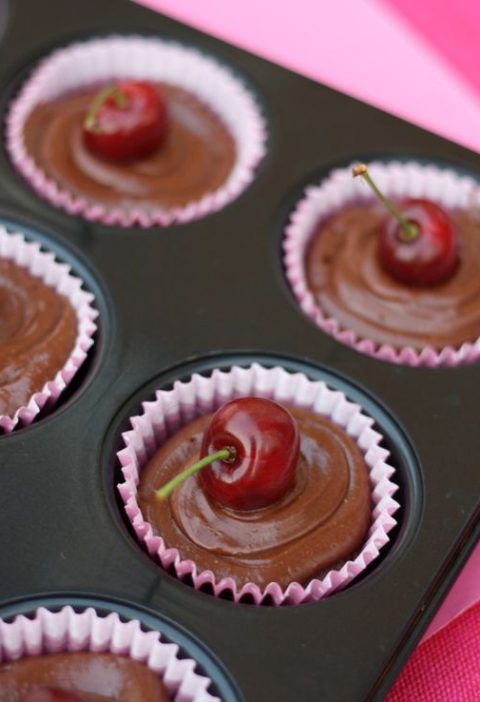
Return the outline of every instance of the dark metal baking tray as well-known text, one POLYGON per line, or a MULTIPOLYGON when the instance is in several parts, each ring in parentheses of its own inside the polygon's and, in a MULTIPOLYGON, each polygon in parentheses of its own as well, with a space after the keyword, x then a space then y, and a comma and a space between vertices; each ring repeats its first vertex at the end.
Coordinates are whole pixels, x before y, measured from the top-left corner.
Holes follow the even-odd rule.
POLYGON ((204 219, 163 229, 116 228, 85 222, 41 201, 12 169, 3 147, 0 151, 0 219, 40 240, 72 264, 96 295, 101 322, 93 354, 56 411, 31 427, 0 438, 0 615, 30 610, 45 596, 80 605, 89 597, 110 607, 138 608, 160 622, 189 632, 229 672, 217 682, 226 700, 241 699, 251 702, 382 700, 479 536, 479 474, 480 434, 477 429, 480 365, 431 370, 397 366, 366 357, 324 335, 301 313, 285 281, 281 258, 281 237, 288 215, 307 182, 317 181, 333 167, 360 158, 412 158, 449 165, 475 175, 480 172, 480 156, 417 127, 125 0, 48 1, 10 0, 6 31, 0 43, 0 107, 2 114, 34 63, 49 51, 77 39, 116 33, 140 33, 172 39, 198 48, 232 67, 256 94, 268 120, 268 151, 251 186, 232 204, 204 219), (326 380, 362 403, 384 433, 398 471, 402 512, 392 545, 367 573, 343 592, 316 604, 279 608, 236 605, 197 591, 163 571, 138 547, 123 520, 113 486, 118 468, 113 454, 127 419, 154 390, 190 373, 255 360, 283 365, 326 380))

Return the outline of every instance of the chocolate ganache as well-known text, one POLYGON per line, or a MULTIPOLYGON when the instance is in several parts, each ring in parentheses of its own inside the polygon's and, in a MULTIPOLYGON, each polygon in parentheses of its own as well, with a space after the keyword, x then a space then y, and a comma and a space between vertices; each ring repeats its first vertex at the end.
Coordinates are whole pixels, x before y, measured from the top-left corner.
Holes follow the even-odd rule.
POLYGON ((167 135, 164 143, 148 156, 126 163, 109 161, 93 154, 83 142, 83 125, 87 111, 98 93, 98 87, 71 93, 38 105, 29 116, 25 124, 24 137, 27 151, 41 169, 63 189, 84 197, 90 202, 110 207, 154 209, 159 207, 169 209, 186 205, 219 188, 227 179, 235 163, 236 151, 234 139, 216 114, 192 94, 178 87, 165 84, 155 84, 166 100, 168 115, 167 135))
POLYGON ((76 652, 78 653, 60 653, 28 657, 0 666, 0 702, 22 702, 23 697, 28 693, 39 688, 56 688, 77 694, 81 702, 168 702, 169 698, 162 683, 156 674, 143 664, 132 659, 105 653, 76 652))
POLYGON ((73 349, 77 334, 77 320, 76 315, 67 298, 61 295, 27 270, 7 258, 0 258, 0 414, 12 416, 22 406, 26 405, 33 394, 41 390, 46 382, 53 380, 56 374, 64 365, 73 349))
POLYGON ((176 433, 154 454, 141 473, 139 489, 139 504, 145 519, 152 525, 154 533, 162 536, 167 546, 177 548, 183 559, 192 559, 200 570, 211 569, 218 580, 224 577, 233 577, 239 586, 251 581, 262 587, 273 581, 284 587, 294 581, 304 583, 342 564, 357 553, 366 538, 371 519, 371 495, 368 471, 360 450, 346 432, 326 418, 303 409, 288 407, 300 431, 300 451, 294 488, 282 499, 269 507, 247 511, 235 511, 224 507, 206 495, 199 484, 198 473, 181 484, 166 501, 155 501, 152 492, 182 470, 198 460, 202 438, 212 416, 202 416, 176 433))
POLYGON ((446 282, 430 286, 410 286, 397 280, 382 268, 377 252, 378 228, 385 215, 381 207, 373 205, 356 205, 346 207, 326 221, 319 224, 312 237, 305 259, 305 268, 308 285, 317 303, 326 316, 336 319, 342 328, 354 330, 358 338, 367 338, 379 344, 387 344, 397 348, 409 346, 419 350, 428 345, 438 349, 449 345, 456 347, 467 341, 473 341, 480 336, 480 219, 475 214, 464 211, 453 211, 449 213, 454 226, 458 232, 460 244, 460 262, 453 276, 446 282))

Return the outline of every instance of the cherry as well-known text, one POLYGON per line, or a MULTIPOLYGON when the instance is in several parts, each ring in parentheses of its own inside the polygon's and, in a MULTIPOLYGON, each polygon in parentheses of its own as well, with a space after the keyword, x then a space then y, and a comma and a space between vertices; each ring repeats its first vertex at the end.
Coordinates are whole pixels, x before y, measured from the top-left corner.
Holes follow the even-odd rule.
POLYGON ((83 127, 83 135, 86 145, 95 155, 114 161, 125 161, 142 158, 153 152, 165 139, 167 124, 167 114, 165 102, 157 87, 148 82, 124 81, 104 89, 96 96, 86 116, 83 127))
POLYGON ((398 203, 405 219, 416 227, 416 232, 409 237, 393 217, 387 219, 381 227, 379 241, 379 256, 384 269, 401 282, 417 285, 433 285, 442 283, 449 279, 455 271, 459 260, 456 234, 450 219, 444 210, 433 202, 422 199, 408 199, 398 203))
POLYGON ((227 507, 240 510, 252 510, 270 505, 285 495, 294 484, 299 448, 299 435, 297 425, 290 413, 280 405, 272 401, 254 397, 249 397, 231 401, 219 409, 213 416, 202 441, 201 455, 205 456, 226 447, 234 454, 230 459, 214 462, 200 474, 200 482, 209 495, 227 507))
POLYGON ((382 194, 371 178, 365 165, 361 164, 353 169, 353 174, 362 176, 392 214, 382 224, 379 231, 378 250, 379 259, 385 271, 401 282, 413 285, 429 286, 446 282, 454 273, 459 261, 457 235, 448 214, 438 205, 429 200, 412 198, 403 200, 398 203, 398 207, 382 194))
POLYGON ((29 692, 21 698, 20 702, 82 702, 82 698, 75 693, 60 688, 48 687, 41 687, 43 688, 38 688, 29 692))
POLYGON ((165 499, 180 482, 202 468, 199 478, 202 487, 211 497, 230 509, 239 510, 251 510, 263 508, 282 498, 294 484, 299 450, 299 433, 295 420, 285 408, 273 401, 255 397, 246 397, 234 400, 221 407, 213 416, 203 438, 201 450, 201 460, 180 474, 155 493, 158 499, 165 499))

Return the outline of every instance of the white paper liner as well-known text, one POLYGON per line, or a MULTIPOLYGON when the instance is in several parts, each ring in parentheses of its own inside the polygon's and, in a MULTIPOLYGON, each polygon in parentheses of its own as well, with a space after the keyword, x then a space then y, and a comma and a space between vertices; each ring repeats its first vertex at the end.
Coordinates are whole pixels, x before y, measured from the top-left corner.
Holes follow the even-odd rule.
POLYGON ((92 607, 77 612, 70 606, 64 606, 60 611, 51 611, 43 607, 38 608, 33 616, 18 615, 11 623, 0 620, 0 662, 8 662, 24 657, 52 653, 85 651, 111 653, 128 657, 143 663, 161 678, 167 691, 175 702, 220 702, 219 698, 210 694, 208 690, 211 680, 195 671, 196 662, 189 658, 178 658, 180 650, 177 644, 162 641, 161 634, 156 631, 144 631, 138 620, 122 621, 117 613, 113 612, 102 616, 92 607))
POLYGON ((324 382, 311 380, 301 373, 290 373, 280 367, 267 369, 256 363, 247 368, 233 367, 227 371, 214 370, 210 378, 195 374, 186 382, 177 381, 172 390, 161 390, 156 393, 156 401, 143 403, 144 413, 131 419, 133 429, 123 434, 125 446, 118 454, 125 482, 118 486, 129 519, 139 540, 144 544, 149 554, 167 568, 173 567, 179 579, 190 576, 196 590, 209 583, 216 597, 228 590, 236 603, 248 594, 259 605, 268 595, 275 605, 317 601, 348 584, 378 556, 381 548, 389 541, 388 532, 397 524, 393 516, 399 506, 392 496, 398 488, 390 479, 395 470, 387 463, 388 451, 380 446, 382 436, 372 428, 373 420, 364 414, 359 406, 348 400, 342 392, 328 388, 324 382), (177 549, 168 547, 161 536, 154 535, 151 526, 143 517, 137 501, 137 487, 141 470, 147 461, 169 436, 198 416, 213 412, 229 400, 250 395, 264 397, 283 403, 308 409, 327 417, 340 426, 357 442, 369 469, 372 488, 372 522, 367 539, 360 553, 337 570, 332 570, 321 579, 313 579, 305 586, 293 581, 284 591, 278 583, 272 582, 262 589, 254 583, 248 583, 239 588, 234 579, 229 577, 218 581, 211 571, 200 572, 192 560, 183 560, 177 549))
MULTIPOLYGON (((389 345, 381 345, 367 338, 358 337, 354 330, 343 328, 336 319, 326 315, 316 301, 307 284, 304 265, 306 249, 319 222, 349 204, 372 200, 371 190, 360 179, 352 177, 352 164, 349 168, 335 169, 320 185, 306 187, 304 198, 297 205, 287 226, 283 245, 286 274, 295 295, 303 311, 325 332, 333 336, 339 341, 361 352, 386 361, 413 366, 455 366, 461 363, 476 361, 480 355, 480 337, 474 341, 467 341, 458 348, 447 346, 439 350, 427 345, 421 351, 410 347, 395 348, 389 345)), ((393 198, 413 197, 430 199, 447 208, 467 209, 480 207, 480 192, 477 181, 468 176, 462 176, 453 170, 414 162, 401 163, 394 161, 387 163, 376 162, 369 164, 369 171, 381 190, 393 198)))
POLYGON ((78 331, 74 346, 63 367, 58 369, 56 375, 44 384, 43 388, 33 394, 26 405, 18 408, 12 416, 0 414, 0 433, 10 433, 16 428, 29 425, 46 405, 53 405, 85 360, 89 349, 93 343, 93 336, 97 328, 95 320, 99 312, 93 307, 94 295, 82 289, 83 281, 72 274, 69 264, 57 262, 53 253, 42 251, 40 243, 33 241, 27 241, 21 233, 11 233, 0 226, 0 257, 9 259, 26 269, 60 294, 68 298, 76 314, 78 326, 78 331))
POLYGON ((247 187, 254 177, 254 169, 265 153, 266 125, 255 98, 229 69, 194 49, 172 42, 137 36, 116 36, 77 43, 56 51, 41 62, 24 85, 19 95, 10 106, 6 123, 6 146, 13 163, 38 194, 71 214, 112 225, 126 226, 139 225, 145 227, 187 222, 218 210, 234 199, 247 187), (142 79, 173 84, 190 92, 211 108, 222 120, 234 138, 237 151, 235 165, 225 183, 218 189, 187 205, 171 209, 157 208, 148 212, 139 208, 104 207, 63 189, 43 172, 27 152, 23 135, 25 120, 36 105, 74 90, 115 79, 142 79))

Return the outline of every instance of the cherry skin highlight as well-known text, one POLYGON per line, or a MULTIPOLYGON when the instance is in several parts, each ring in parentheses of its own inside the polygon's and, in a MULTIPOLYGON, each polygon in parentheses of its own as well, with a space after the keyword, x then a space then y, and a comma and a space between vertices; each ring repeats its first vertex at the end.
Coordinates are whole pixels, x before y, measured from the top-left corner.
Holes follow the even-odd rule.
POLYGON ((446 212, 438 205, 431 201, 423 199, 405 199, 397 205, 406 221, 413 226, 413 236, 408 237, 397 220, 393 216, 386 219, 379 232, 378 252, 381 263, 386 272, 401 282, 420 286, 433 286, 447 281, 454 273, 459 261, 457 236, 452 223, 446 212))
POLYGON ((83 125, 83 138, 88 148, 93 154, 112 161, 128 161, 146 157, 162 144, 165 138, 167 130, 167 111, 165 101, 157 86, 144 81, 124 81, 102 90, 93 102, 83 125))
POLYGON ((82 702, 82 698, 77 695, 76 693, 58 688, 48 687, 43 688, 38 688, 29 692, 21 698, 21 702, 82 702))
POLYGON ((231 449, 232 455, 228 460, 217 460, 199 472, 199 481, 208 495, 227 507, 236 510, 256 510, 272 504, 284 497, 294 484, 299 451, 299 432, 295 421, 287 409, 272 401, 254 397, 246 397, 231 401, 220 408, 213 416, 202 442, 201 458, 225 448, 231 449))

